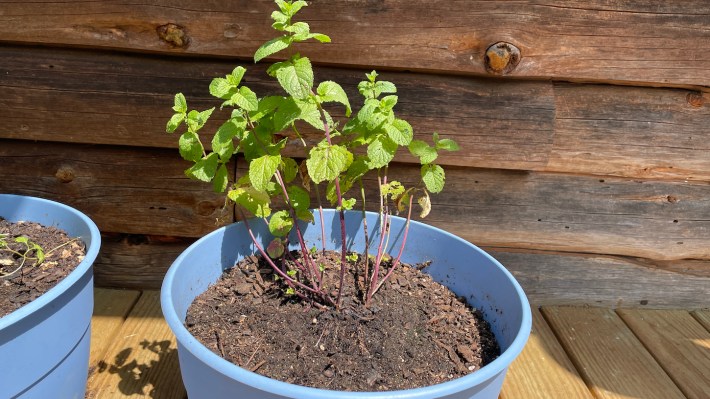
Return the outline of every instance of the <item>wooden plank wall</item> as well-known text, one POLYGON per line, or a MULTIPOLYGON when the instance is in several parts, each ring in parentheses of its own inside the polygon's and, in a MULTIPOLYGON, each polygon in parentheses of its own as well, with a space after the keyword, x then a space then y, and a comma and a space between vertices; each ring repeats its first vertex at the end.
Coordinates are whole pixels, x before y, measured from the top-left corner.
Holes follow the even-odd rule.
MULTIPOLYGON (((316 80, 339 80, 356 104, 356 85, 372 68, 399 86, 399 114, 411 122, 417 134, 427 135, 436 130, 459 141, 463 151, 441 157, 447 168, 447 189, 434 199, 434 210, 427 220, 492 251, 518 278, 535 304, 588 304, 650 307, 710 307, 710 3, 700 0, 680 2, 518 1, 327 0, 314 2, 302 12, 314 31, 328 33, 334 42, 327 45, 302 44, 298 49, 316 64, 316 80), (501 73, 485 63, 488 46, 501 42, 519 50, 519 64, 501 73)), ((136 5, 103 1, 80 3, 0 0, 0 192, 28 194, 64 201, 88 213, 104 233, 104 243, 96 269, 97 285, 157 289, 168 264, 194 239, 234 219, 233 209, 206 187, 183 176, 184 163, 176 152, 176 137, 163 133, 175 92, 184 92, 191 107, 203 109, 215 104, 206 91, 212 77, 226 74, 239 64, 249 68, 246 81, 260 96, 279 90, 265 74, 265 66, 249 61, 256 47, 274 35, 270 28, 271 0, 197 2, 148 0, 136 5)), ((416 178, 417 168, 409 157, 401 155, 395 168, 405 181, 416 178)), ((315 132, 305 130, 306 139, 313 140, 315 132)))

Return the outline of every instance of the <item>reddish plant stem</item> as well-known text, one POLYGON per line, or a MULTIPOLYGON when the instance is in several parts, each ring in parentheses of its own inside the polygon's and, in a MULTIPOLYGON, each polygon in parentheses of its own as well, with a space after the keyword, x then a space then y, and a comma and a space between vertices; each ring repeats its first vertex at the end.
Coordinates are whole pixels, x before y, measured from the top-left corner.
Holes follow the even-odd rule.
POLYGON ((413 201, 413 196, 410 196, 409 201, 408 209, 408 213, 405 225, 403 238, 398 255, 394 261, 390 269, 384 277, 375 288, 370 296, 374 295, 393 273, 395 269, 400 263, 401 258, 407 241, 408 234, 411 218, 412 207, 413 201))

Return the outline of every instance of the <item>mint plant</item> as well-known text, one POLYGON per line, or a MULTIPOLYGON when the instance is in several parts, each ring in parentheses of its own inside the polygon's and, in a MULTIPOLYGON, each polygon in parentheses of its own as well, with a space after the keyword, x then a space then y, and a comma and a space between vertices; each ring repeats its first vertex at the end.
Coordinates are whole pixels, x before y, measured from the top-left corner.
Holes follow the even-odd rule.
MULTIPOLYGON (((278 81, 285 94, 260 97, 241 82, 247 70, 239 65, 227 76, 214 78, 209 86, 209 94, 223 101, 219 110, 231 110, 229 118, 212 135, 210 152, 200 141, 200 132, 216 108, 202 111, 189 110, 184 94, 179 93, 175 96, 173 109, 175 113, 167 123, 166 132, 173 133, 183 126, 179 139, 180 156, 193 164, 185 172, 188 177, 213 184, 214 191, 227 193, 227 198, 235 203, 259 252, 286 286, 285 292, 313 302, 319 306, 341 307, 345 277, 351 265, 362 265, 357 272, 362 276, 363 286, 359 288, 366 306, 399 264, 405 246, 414 203, 418 204, 422 219, 431 211, 430 193, 439 193, 444 187, 445 175, 443 168, 435 163, 440 151, 456 151, 459 147, 453 140, 442 138, 434 132, 431 144, 414 138, 412 125, 396 116, 394 109, 398 101, 396 85, 379 79, 374 70, 356 87, 363 98, 363 105, 354 115, 346 92, 338 83, 331 81, 316 82, 309 58, 296 54, 269 66, 267 73, 278 81), (338 287, 328 287, 323 277, 322 255, 325 250, 325 226, 320 218, 324 251, 308 248, 297 221, 313 222, 311 197, 318 199, 317 210, 322 215, 322 201, 326 200, 339 211, 340 231, 342 243, 338 287), (364 177, 373 174, 378 184, 379 238, 374 255, 370 255, 368 228, 365 220, 365 257, 347 253, 344 213, 357 207, 365 214, 367 204, 364 177), (421 182, 408 188, 389 175, 389 167, 400 147, 405 147, 421 162, 421 182), (385 252, 390 231, 390 216, 406 211, 406 228, 399 252, 393 260, 385 252), (275 239, 264 248, 255 238, 245 211, 266 223, 275 239), (226 164, 238 153, 249 163, 248 172, 230 184, 226 164), (289 140, 295 140, 307 149, 307 157, 302 161, 282 154, 289 140), (322 132, 321 140, 310 147, 297 129, 305 123, 322 132), (325 107, 330 103, 343 107, 345 118, 335 119, 325 107), (287 250, 292 231, 302 256, 298 259, 287 250), (296 139, 290 139, 283 131, 292 131, 296 139)), ((273 28, 281 34, 259 47, 254 56, 255 63, 289 48, 295 43, 311 40, 327 43, 331 41, 327 35, 311 32, 308 23, 294 21, 294 16, 308 4, 304 1, 275 0, 278 9, 272 13, 273 28)))

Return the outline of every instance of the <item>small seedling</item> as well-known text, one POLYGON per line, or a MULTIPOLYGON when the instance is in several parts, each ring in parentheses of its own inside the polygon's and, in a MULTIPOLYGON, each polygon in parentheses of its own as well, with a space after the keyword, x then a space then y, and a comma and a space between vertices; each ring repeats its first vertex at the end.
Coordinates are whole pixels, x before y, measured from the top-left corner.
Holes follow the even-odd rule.
MULTIPOLYGON (((219 127, 211 138, 211 152, 205 149, 200 138, 201 131, 216 108, 201 111, 189 110, 185 96, 179 92, 174 99, 173 114, 165 129, 172 134, 184 125, 179 141, 180 156, 193 164, 184 172, 191 178, 211 183, 216 192, 225 192, 241 213, 255 246, 286 286, 285 292, 324 306, 340 308, 345 276, 350 263, 358 260, 358 255, 348 255, 344 212, 358 207, 364 214, 366 207, 364 176, 372 174, 378 183, 379 239, 372 257, 367 243, 362 274, 366 287, 362 290, 366 306, 399 264, 405 246, 414 203, 418 204, 422 219, 431 212, 430 194, 441 192, 445 182, 445 170, 436 162, 441 151, 458 151, 458 144, 433 132, 431 143, 415 138, 412 126, 394 113, 398 100, 395 83, 379 79, 376 71, 369 72, 356 88, 362 97, 362 105, 354 115, 346 91, 335 81, 316 82, 311 61, 298 53, 269 66, 267 73, 279 83, 285 93, 261 97, 242 82, 247 70, 240 66, 225 76, 213 79, 209 87, 210 94, 222 101, 220 110, 231 109, 228 120, 219 127), (314 218, 311 208, 311 197, 318 199, 317 212, 322 212, 321 203, 327 200, 339 213, 342 244, 338 287, 334 296, 331 287, 325 287, 318 249, 313 247, 309 250, 298 225, 297 220, 312 222, 314 218), (421 162, 421 180, 408 188, 389 174, 389 166, 400 148, 405 148, 421 162), (405 211, 407 223, 399 252, 384 271, 384 264, 391 256, 385 253, 390 233, 390 216, 405 211), (245 213, 262 219, 276 239, 264 248, 254 235, 245 213), (235 154, 241 154, 248 164, 248 171, 234 183, 229 182, 227 164, 235 154), (305 147, 306 159, 298 160, 283 153, 290 140, 305 147), (308 125, 321 132, 320 138, 310 145, 300 133, 299 126, 308 125), (287 250, 289 237, 294 237, 302 255, 298 260, 287 250), (329 103, 341 107, 344 118, 334 118, 329 103), (288 262, 278 262, 278 258, 288 258, 288 262)), ((272 26, 280 34, 255 50, 254 61, 258 62, 290 48, 293 44, 309 40, 327 43, 331 40, 327 35, 311 32, 309 24, 293 19, 307 2, 276 0, 277 9, 271 14, 272 26)), ((321 221, 321 232, 325 244, 325 228, 321 221)), ((365 223, 365 241, 369 244, 367 227, 365 223)))

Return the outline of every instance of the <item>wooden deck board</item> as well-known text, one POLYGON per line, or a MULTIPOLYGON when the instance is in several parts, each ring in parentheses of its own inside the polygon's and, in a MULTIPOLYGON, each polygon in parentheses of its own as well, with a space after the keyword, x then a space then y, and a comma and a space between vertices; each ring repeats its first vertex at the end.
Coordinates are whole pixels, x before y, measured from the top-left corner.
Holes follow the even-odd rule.
MULTIPOLYGON (((557 306, 544 306, 541 311, 533 307, 533 329, 526 348, 509 368, 500 399, 626 398, 704 398, 710 395, 710 310, 673 310, 621 309, 557 306)), ((162 317, 158 292, 96 289, 94 317, 92 321, 92 344, 87 399, 159 398, 170 399, 187 399, 181 380, 174 337, 162 317)))
POLYGON ((107 348, 105 355, 93 368, 94 372, 90 379, 87 391, 87 398, 95 399, 116 398, 155 398, 172 399, 185 397, 185 392, 180 377, 175 340, 169 328, 162 317, 159 300, 159 293, 155 291, 145 291, 141 296, 107 348))
POLYGON ((692 315, 686 311, 678 310, 657 310, 623 309, 617 312, 634 333, 652 354, 685 395, 690 399, 703 399, 710 398, 710 332, 694 319, 692 315))
POLYGON ((602 399, 640 398, 649 399, 657 399, 686 398, 627 326, 612 310, 599 308, 561 307, 543 307, 543 313, 578 370, 596 397, 602 399))
POLYGON ((556 339, 553 332, 537 308, 533 308, 533 325, 530 337, 523 352, 509 367, 500 397, 502 399, 526 398, 531 399, 561 399, 576 398, 580 399, 593 398, 589 391, 560 344, 556 339))

